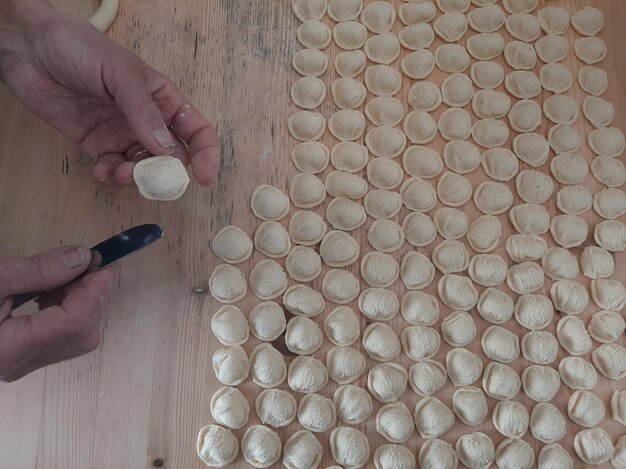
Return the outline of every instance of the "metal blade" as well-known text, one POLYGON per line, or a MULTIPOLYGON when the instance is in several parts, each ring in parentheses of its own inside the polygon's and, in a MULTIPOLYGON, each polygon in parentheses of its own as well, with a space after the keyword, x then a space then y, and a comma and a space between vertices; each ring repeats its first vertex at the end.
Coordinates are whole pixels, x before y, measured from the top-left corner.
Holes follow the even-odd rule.
POLYGON ((91 248, 92 254, 92 263, 87 270, 91 272, 101 269, 118 261, 140 250, 158 240, 163 236, 163 230, 159 225, 153 224, 145 224, 128 229, 102 242, 91 248))

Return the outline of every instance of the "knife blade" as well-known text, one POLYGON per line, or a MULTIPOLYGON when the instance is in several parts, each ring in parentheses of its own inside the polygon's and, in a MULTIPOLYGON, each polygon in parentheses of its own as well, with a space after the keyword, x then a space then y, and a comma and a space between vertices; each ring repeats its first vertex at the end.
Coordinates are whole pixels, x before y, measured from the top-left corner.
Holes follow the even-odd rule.
MULTIPOLYGON (((139 251, 163 237, 163 230, 158 224, 144 224, 126 230, 96 245, 90 249, 92 255, 90 264, 81 277, 89 273, 94 272, 113 264, 130 255, 139 251)), ((12 309, 15 309, 28 302, 36 299, 45 292, 32 292, 13 296, 12 309)))

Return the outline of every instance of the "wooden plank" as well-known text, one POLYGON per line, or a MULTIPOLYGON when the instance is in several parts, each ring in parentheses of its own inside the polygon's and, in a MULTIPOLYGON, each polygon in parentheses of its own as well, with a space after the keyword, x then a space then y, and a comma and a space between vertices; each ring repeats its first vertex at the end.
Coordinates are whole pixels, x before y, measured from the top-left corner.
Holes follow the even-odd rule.
MULTIPOLYGON (((122 263, 117 287, 106 306, 103 346, 93 354, 36 373, 17 384, 0 386, 0 418, 14 431, 0 431, 0 452, 10 468, 60 468, 151 467, 154 460, 162 459, 167 467, 204 468, 194 453, 196 430, 210 421, 209 398, 218 387, 210 363, 212 353, 220 346, 210 332, 210 317, 219 305, 206 294, 192 294, 193 287, 204 287, 216 261, 209 249, 213 234, 230 222, 252 233, 259 223, 249 212, 249 196, 259 183, 270 183, 286 191, 290 177, 296 172, 288 159, 293 143, 285 127, 286 117, 295 110, 288 97, 289 85, 298 78, 291 68, 291 57, 300 47, 294 38, 298 22, 291 13, 291 1, 236 0, 172 2, 161 1, 124 3, 109 35, 167 74, 218 127, 223 146, 222 171, 218 185, 208 190, 194 185, 182 200, 164 205, 147 201, 128 188, 112 194, 95 189, 89 174, 90 164, 62 137, 24 110, 4 89, 0 89, 0 101, 5 112, 0 124, 0 216, 4 223, 0 236, 0 255, 28 254, 69 242, 93 243, 135 223, 154 222, 164 224, 167 238, 147 251, 122 263)), ((610 84, 606 96, 616 107, 615 125, 626 130, 625 64, 623 59, 621 29, 626 19, 626 4, 609 0, 541 0, 541 5, 560 5, 572 12, 591 4, 604 10, 607 24, 601 34, 610 51, 601 66, 608 71, 610 84)), ((96 2, 57 0, 56 6, 88 17, 96 2)), ((609 395, 622 384, 602 379, 596 391, 608 405, 609 395)), ((359 427, 368 434, 373 449, 384 442, 374 429, 373 418, 359 427)), ((474 428, 489 434, 497 445, 502 439, 488 420, 474 428)), ((242 387, 252 406, 259 389, 248 380, 242 387)), ((625 432, 616 422, 608 420, 602 424, 615 438, 625 432)), ((625 256, 618 254, 616 278, 626 281, 625 256)), ((460 424, 443 438, 451 442, 471 428, 460 424)), ((580 428, 568 420, 568 437, 561 443, 570 450, 573 436, 580 428)), ((321 436, 326 453, 321 468, 333 464, 325 434, 321 436)), ((571 391, 564 387, 555 403, 563 410, 571 391)), ((583 136, 592 128, 581 115, 575 127, 583 136)), ((571 52, 564 63, 575 72, 581 65, 571 52)), ((356 234, 364 250, 371 250, 365 238, 367 225, 356 234)), ((258 302, 250 293, 242 304, 246 313, 258 302)), ((403 399, 412 410, 418 397, 408 390, 403 399)), ((279 432, 283 441, 300 426, 296 423, 279 432)), ((415 452, 422 442, 415 433, 407 445, 415 452)), ((475 188, 484 177, 480 169, 469 178, 475 188)), ((242 268, 246 273, 261 257, 257 252, 242 268)), ((585 183, 594 193, 602 187, 590 176, 585 183)), ((331 65, 324 78, 329 88, 336 75, 331 65)), ((329 97, 320 110, 327 116, 334 110, 329 97)), ((453 387, 447 387, 440 398, 449 405, 453 387)), ((412 80, 405 79, 401 95, 404 103, 412 80)), ((390 323, 398 333, 405 325, 399 317, 390 323)), ((581 100, 583 95, 576 83, 569 94, 581 100)), ((470 202, 466 210, 470 219, 479 214, 470 202)), ((585 216, 591 227, 599 219, 589 211, 585 216)), ((316 356, 323 358, 330 347, 327 341, 316 356)), ((474 314, 480 334, 487 324, 474 314)), ((440 84, 444 75, 434 71, 431 79, 440 84)), ((522 335, 523 330, 512 320, 509 328, 522 335)), ((532 403, 521 392, 518 399, 530 408, 532 403)), ((437 359, 442 360, 449 347, 443 344, 437 359)), ((335 387, 331 384, 321 393, 330 397, 335 387)), ((586 144, 581 153, 591 161, 592 156, 586 144)), ((249 352, 259 341, 251 340, 244 346, 249 352)), ((339 50, 332 44, 327 51, 332 58, 339 50)), ((432 145, 440 150, 444 143, 439 137, 432 145)), ((504 239, 510 231, 503 215, 504 239)), ((324 142, 330 146, 335 142, 327 133, 324 142)), ((514 366, 520 372, 525 363, 520 359, 514 366)), ((527 436, 536 452, 542 447, 527 436)), ((240 457, 234 467, 247 467, 240 457)), ((478 343, 469 348, 481 355, 478 343)), ((567 37, 572 41, 578 36, 571 30, 567 37)), ((404 357, 399 361, 408 367, 410 361, 404 357)), ((252 411, 251 424, 259 422, 252 411)), ((497 252, 505 256, 502 242, 497 252)), ((449 312, 442 306, 441 318, 449 312)), ((549 211, 557 213, 552 201, 549 211)))

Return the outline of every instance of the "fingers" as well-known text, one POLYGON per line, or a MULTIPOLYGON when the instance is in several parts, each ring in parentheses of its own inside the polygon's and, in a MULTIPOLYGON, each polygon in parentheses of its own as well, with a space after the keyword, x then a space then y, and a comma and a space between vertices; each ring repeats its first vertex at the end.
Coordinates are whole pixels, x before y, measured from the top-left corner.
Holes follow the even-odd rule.
POLYGON ((100 306, 105 300, 110 289, 115 272, 114 268, 107 268, 87 275, 79 280, 76 286, 70 290, 60 305, 47 308, 33 316, 11 317, 0 323, 0 378, 6 380, 18 377, 36 368, 50 363, 82 354, 96 347, 100 336, 100 306))
POLYGON ((202 185, 208 185, 216 181, 219 172, 220 158, 220 146, 217 133, 212 125, 193 107, 187 101, 171 81, 152 69, 148 79, 149 84, 153 89, 153 96, 167 122, 171 124, 176 134, 187 144, 195 179, 202 185))
POLYGON ((29 257, 0 259, 0 298, 4 298, 21 293, 34 292, 49 290, 65 284, 79 276, 87 267, 91 259, 91 253, 87 248, 80 246, 73 246, 69 247, 63 247, 29 257))
POLYGON ((155 155, 167 155, 171 153, 174 146, 174 142, 159 109, 155 103, 148 88, 144 75, 147 66, 141 62, 129 63, 123 61, 120 66, 116 63, 103 70, 103 79, 109 93, 113 96, 115 101, 126 118, 131 129, 136 135, 139 142, 150 152, 155 155))

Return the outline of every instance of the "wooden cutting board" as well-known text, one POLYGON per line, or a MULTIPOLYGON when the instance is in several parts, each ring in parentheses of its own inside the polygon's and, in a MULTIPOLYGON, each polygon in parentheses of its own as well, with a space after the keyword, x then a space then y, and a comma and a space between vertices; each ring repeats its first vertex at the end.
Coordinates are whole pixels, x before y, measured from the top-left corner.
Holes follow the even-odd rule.
MULTIPOLYGON (((15 469, 155 467, 204 468, 194 451, 197 429, 210 422, 209 399, 219 386, 211 367, 211 354, 220 346, 210 331, 210 316, 220 305, 206 293, 206 283, 217 260, 210 252, 210 239, 226 224, 236 224, 251 234, 259 223, 249 211, 249 198, 256 185, 266 182, 286 191, 290 177, 296 173, 289 156, 294 142, 288 135, 285 118, 295 110, 288 97, 289 87, 297 78, 290 61, 299 48, 294 33, 299 23, 291 11, 291 0, 224 0, 173 2, 161 1, 122 3, 120 14, 108 34, 172 78, 208 118, 217 123, 224 148, 220 183, 207 190, 194 185, 182 200, 164 205, 144 200, 128 188, 111 194, 97 189, 89 175, 90 163, 73 145, 22 108, 4 88, 0 88, 0 102, 4 111, 0 126, 0 256, 29 254, 66 243, 94 243, 136 223, 155 222, 163 224, 167 238, 141 255, 126 260, 120 268, 119 281, 106 306, 103 346, 88 356, 39 371, 14 384, 0 386, 0 451, 7 466, 15 469)), ((606 25, 600 35, 608 45, 608 55, 600 65, 608 72, 610 85, 605 97, 615 105, 615 125, 626 131, 626 62, 623 51, 623 26, 626 22, 626 3, 615 0, 541 0, 540 6, 561 6, 572 12, 591 4, 605 12, 606 25)), ((459 423, 442 438, 453 443, 459 435, 476 429, 489 434, 497 445, 502 439, 489 419, 473 429, 459 423)), ((95 2, 56 0, 59 8, 86 16, 95 10, 95 2)), ((594 392, 603 397, 608 411, 610 394, 626 383, 602 379, 594 392)), ((368 434, 372 450, 384 442, 374 429, 374 416, 360 428, 368 434)), ((615 278, 626 281, 626 255, 617 254, 615 278)), ((608 418, 602 425, 616 440, 626 429, 608 418)), ((253 407, 258 388, 249 380, 241 387, 253 407)), ((561 443, 570 451, 573 437, 580 429, 568 419, 568 435, 561 443)), ((563 411, 571 391, 563 385, 554 403, 563 411)), ((321 467, 332 465, 327 433, 320 436, 326 452, 321 467)), ((584 137, 591 127, 581 115, 574 126, 584 137)), ((564 63, 575 73, 581 65, 571 51, 564 63)), ((300 426, 295 423, 279 431, 283 442, 300 426)), ((241 307, 246 313, 258 302, 250 292, 241 307)), ((412 409, 418 397, 409 390, 401 399, 412 409)), ((371 249, 365 239, 366 227, 356 233, 364 251, 371 249)), ((241 267, 246 273, 262 257, 257 253, 241 267)), ((503 215, 504 238, 496 252, 504 256, 503 241, 511 230, 503 215)), ((450 384, 438 397, 449 405, 453 389, 450 384)), ((469 177, 475 188, 485 176, 479 169, 469 177)), ((422 443, 415 432, 407 446, 415 452, 422 443)), ((567 93, 581 101, 585 97, 577 84, 567 93)), ((405 78, 400 99, 405 102, 412 81, 405 78)), ((590 175, 585 184, 595 193, 602 188, 590 175)), ((324 77, 328 86, 337 77, 331 65, 324 77)), ((329 97, 320 110, 327 116, 334 110, 329 97)), ((398 333, 405 325, 399 316, 390 323, 398 333)), ((591 210, 584 215, 591 227, 599 220, 591 210)), ((470 202, 465 209, 471 220, 479 214, 470 202)), ((520 336, 524 332, 513 320, 506 325, 520 336)), ((475 313, 479 335, 487 324, 475 313)), ((580 153, 591 162, 592 154, 585 144, 580 153)), ((436 70, 430 79, 440 84, 444 76, 436 70)), ((516 398, 530 408, 531 403, 522 392, 516 398)), ((323 357, 330 346, 327 340, 316 356, 323 357)), ((442 360, 449 348, 445 343, 436 359, 442 360)), ((322 393, 331 396, 336 386, 331 383, 322 393)), ((536 453, 543 446, 527 436, 536 453)), ((513 366, 519 372, 527 363, 520 359, 513 366)), ((338 49, 333 44, 327 50, 332 60, 338 49)), ((439 136, 432 146, 440 150, 444 143, 439 136)), ((573 44, 577 35, 571 28, 567 36, 573 44)), ((477 341, 468 348, 482 355, 477 341)), ((248 467, 240 457, 232 467, 248 467)), ((245 347, 249 352, 258 342, 251 339, 245 347)), ((552 201, 547 208, 554 216, 557 212, 552 201)), ((329 147, 335 142, 327 135, 324 140, 329 147)), ((250 424, 259 423, 253 410, 250 424)), ((398 360, 407 366, 411 363, 403 356, 398 360)), ((496 402, 488 398, 490 412, 496 402)), ((441 318, 449 312, 442 306, 441 318)), ((434 283, 426 291, 434 294, 434 283)), ((397 282, 396 293, 404 291, 397 282)), ((583 465, 575 458, 575 468, 583 465)))

